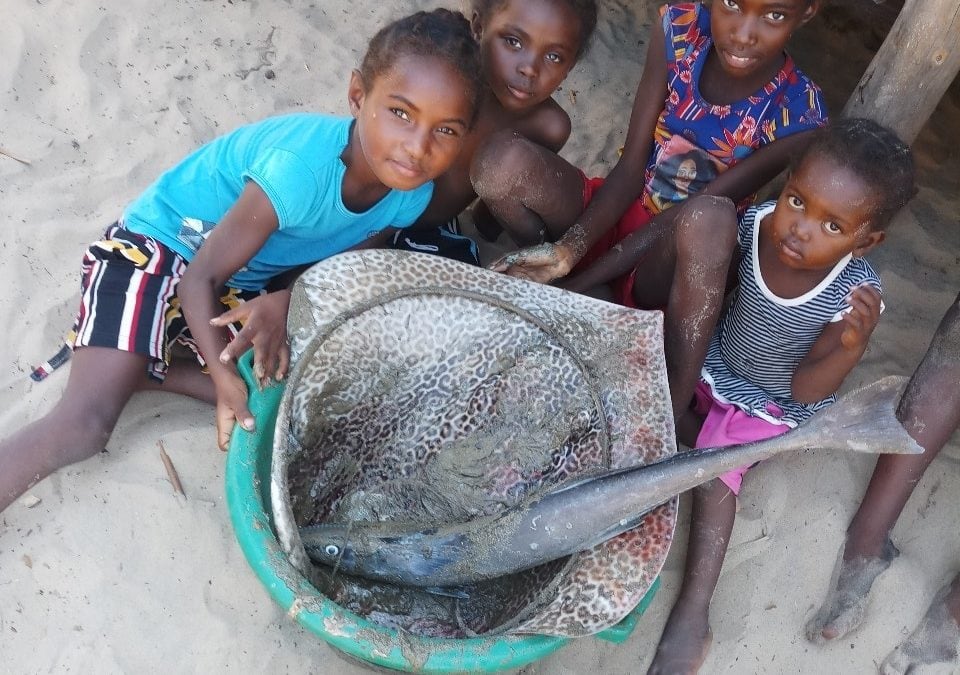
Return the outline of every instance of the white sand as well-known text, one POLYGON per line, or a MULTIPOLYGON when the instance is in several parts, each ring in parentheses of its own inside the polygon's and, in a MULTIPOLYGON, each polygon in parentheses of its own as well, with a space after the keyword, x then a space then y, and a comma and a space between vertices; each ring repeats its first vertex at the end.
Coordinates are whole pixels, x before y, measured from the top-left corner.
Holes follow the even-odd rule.
MULTIPOLYGON (((64 371, 37 385, 28 380, 29 368, 55 352, 78 304, 78 269, 83 249, 155 175, 201 143, 240 124, 280 112, 306 110, 345 113, 346 79, 376 27, 400 12, 431 4, 330 0, 314 3, 243 0, 101 3, 72 0, 6 0, 0 46, 1 146, 30 165, 0 155, 0 195, 5 219, 1 274, 9 291, 0 302, 0 352, 8 355, 0 374, 0 416, 9 430, 39 415, 57 399, 67 378, 64 371)), ((215 449, 212 408, 186 399, 156 394, 139 396, 129 405, 104 455, 56 474, 30 492, 43 501, 32 509, 16 502, 0 518, 0 672, 240 671, 362 672, 284 616, 252 574, 235 542, 223 495, 224 456, 215 449), (175 498, 157 453, 161 439, 181 474, 188 500, 175 498)), ((920 483, 893 535, 903 554, 878 582, 867 623, 860 631, 827 647, 811 646, 801 635, 802 625, 823 597, 838 546, 873 464, 871 458, 817 453, 771 461, 751 473, 744 488, 743 506, 711 615, 715 638, 704 672, 869 672, 918 622, 935 590, 960 567, 960 539, 955 520, 960 484, 960 449, 955 438, 920 483)), ((888 308, 863 364, 849 377, 848 387, 891 373, 910 374, 924 351, 934 326, 960 286, 960 235, 957 231, 960 119, 956 87, 916 143, 924 188, 873 259, 884 278, 888 308)), ((574 135, 564 155, 593 174, 607 173, 621 144, 645 46, 648 10, 645 2, 606 2, 595 45, 556 97, 574 116, 574 135)), ((665 586, 629 641, 617 647, 585 638, 526 671, 540 673, 637 672, 648 664, 683 570, 682 532, 662 576, 665 586)), ((807 29, 795 54, 836 103, 844 100, 870 55, 837 17, 807 29)))

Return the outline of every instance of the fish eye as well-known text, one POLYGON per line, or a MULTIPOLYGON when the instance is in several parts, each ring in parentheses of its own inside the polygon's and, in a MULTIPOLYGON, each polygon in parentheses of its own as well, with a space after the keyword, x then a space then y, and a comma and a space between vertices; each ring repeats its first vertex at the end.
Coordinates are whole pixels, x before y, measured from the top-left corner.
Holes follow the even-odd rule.
POLYGON ((324 547, 325 554, 332 557, 338 555, 341 549, 336 545, 333 544, 329 544, 324 547))

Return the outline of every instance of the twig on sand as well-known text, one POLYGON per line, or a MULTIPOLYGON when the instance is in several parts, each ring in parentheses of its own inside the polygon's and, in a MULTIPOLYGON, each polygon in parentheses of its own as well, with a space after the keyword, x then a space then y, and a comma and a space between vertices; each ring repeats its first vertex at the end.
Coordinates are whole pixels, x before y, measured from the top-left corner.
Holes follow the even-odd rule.
POLYGON ((162 460, 170 481, 175 492, 186 498, 179 476, 170 458, 165 450, 162 440, 158 440, 157 444, 159 448, 161 460, 162 460))
POLYGON ((17 156, 13 154, 5 148, 0 147, 0 155, 3 155, 23 164, 28 166, 32 165, 30 161, 17 156))

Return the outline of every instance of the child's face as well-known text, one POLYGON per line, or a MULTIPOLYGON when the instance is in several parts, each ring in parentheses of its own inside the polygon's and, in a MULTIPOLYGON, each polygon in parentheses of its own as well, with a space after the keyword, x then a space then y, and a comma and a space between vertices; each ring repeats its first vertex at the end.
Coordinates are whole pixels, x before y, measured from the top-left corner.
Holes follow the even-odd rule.
POLYGON ((721 66, 730 77, 743 78, 768 71, 773 63, 779 67, 783 51, 793 31, 811 19, 818 9, 819 0, 809 3, 805 0, 714 0, 711 5, 711 31, 721 66))
POLYGON ((438 58, 408 55, 399 57, 388 71, 378 74, 372 83, 365 83, 357 70, 352 73, 348 94, 351 112, 357 120, 357 129, 364 158, 377 179, 391 189, 411 190, 437 177, 450 167, 460 151, 473 114, 468 83, 451 65, 438 58))
POLYGON ((773 214, 764 220, 763 225, 770 237, 780 261, 789 268, 801 270, 830 269, 850 252, 860 257, 884 239, 884 232, 872 230, 871 222, 877 206, 877 196, 874 190, 859 176, 829 157, 818 155, 807 156, 791 175, 779 197, 773 214))
POLYGON ((472 24, 480 44, 485 79, 502 106, 508 110, 519 111, 538 105, 551 96, 575 64, 581 44, 580 20, 574 11, 564 2, 556 0, 510 0, 507 4, 484 17, 474 14, 472 24))

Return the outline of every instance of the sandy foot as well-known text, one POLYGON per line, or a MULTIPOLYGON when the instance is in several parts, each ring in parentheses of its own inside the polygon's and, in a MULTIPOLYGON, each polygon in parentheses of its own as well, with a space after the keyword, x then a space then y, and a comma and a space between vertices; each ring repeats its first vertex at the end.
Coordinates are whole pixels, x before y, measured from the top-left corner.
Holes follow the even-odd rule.
POLYGON ((827 597, 819 611, 807 624, 805 630, 807 638, 813 642, 820 643, 840 637, 852 631, 862 623, 865 613, 870 589, 876 578, 889 567, 892 561, 900 553, 889 539, 883 556, 879 558, 858 557, 848 561, 843 559, 843 547, 840 552, 827 597))
POLYGON ((958 643, 960 643, 960 627, 949 611, 945 601, 951 589, 951 585, 947 584, 937 593, 923 619, 913 633, 889 654, 881 665, 880 672, 884 675, 899 675, 913 672, 918 666, 953 663, 955 667, 960 665, 958 658, 958 643))

